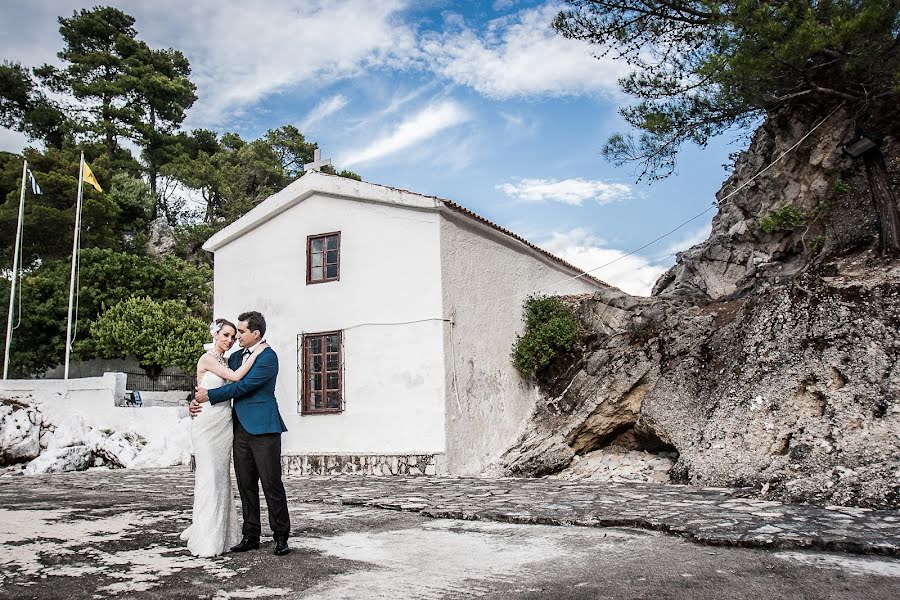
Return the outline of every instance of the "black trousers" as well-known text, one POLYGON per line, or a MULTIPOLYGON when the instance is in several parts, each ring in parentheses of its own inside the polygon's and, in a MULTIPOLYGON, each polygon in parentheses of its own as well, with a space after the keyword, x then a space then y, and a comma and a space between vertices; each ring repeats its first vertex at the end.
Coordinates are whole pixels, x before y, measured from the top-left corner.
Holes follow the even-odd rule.
POLYGON ((243 518, 243 537, 253 540, 259 540, 261 533, 259 491, 259 483, 261 482, 268 510, 269 523, 275 540, 287 540, 290 533, 290 525, 286 494, 282 481, 281 464, 281 433, 255 435, 248 433, 240 423, 235 413, 233 419, 234 438, 233 447, 233 454, 236 478, 241 501, 243 518))

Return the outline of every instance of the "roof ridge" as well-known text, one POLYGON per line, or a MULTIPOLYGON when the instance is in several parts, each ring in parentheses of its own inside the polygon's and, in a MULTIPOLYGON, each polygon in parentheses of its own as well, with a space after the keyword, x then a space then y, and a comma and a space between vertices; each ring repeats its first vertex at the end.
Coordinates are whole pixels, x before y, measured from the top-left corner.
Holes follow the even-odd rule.
MULTIPOLYGON (((427 194, 384 184, 360 180, 352 180, 359 183, 382 188, 400 193, 409 194, 433 200, 454 211, 464 216, 487 226, 523 244, 568 269, 578 272, 580 277, 604 287, 612 287, 608 283, 597 278, 582 269, 527 240, 523 237, 501 226, 452 200, 431 194, 427 194)), ((338 179, 347 179, 340 176, 319 171, 312 171, 307 176, 313 175, 338 179)), ((261 205, 280 192, 276 192, 261 202, 257 206, 261 205)), ((301 180, 303 176, 301 176, 289 185, 301 180)))
MULTIPOLYGON (((364 181, 363 183, 393 190, 398 192, 414 194, 422 197, 434 199, 453 210, 488 226, 520 242, 532 249, 568 268, 581 273, 582 277, 602 286, 611 287, 608 283, 597 278, 582 269, 527 240, 523 237, 501 226, 452 200, 434 195, 425 194, 406 189, 378 183, 364 181)), ((329 177, 340 177, 332 174, 318 172, 329 177)))

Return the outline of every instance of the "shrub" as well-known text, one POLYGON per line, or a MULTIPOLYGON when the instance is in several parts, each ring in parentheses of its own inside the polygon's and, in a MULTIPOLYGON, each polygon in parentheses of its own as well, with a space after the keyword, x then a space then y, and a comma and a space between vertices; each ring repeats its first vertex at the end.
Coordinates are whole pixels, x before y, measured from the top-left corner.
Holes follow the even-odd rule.
POLYGON ((171 300, 158 302, 146 297, 133 297, 117 304, 102 314, 91 326, 91 333, 98 352, 102 357, 110 358, 134 355, 148 374, 155 377, 164 367, 177 366, 185 372, 192 372, 199 357, 204 352, 203 345, 210 337, 207 322, 189 315, 188 307, 182 302, 171 300))
POLYGON ((809 243, 809 250, 812 255, 819 254, 824 246, 825 242, 825 236, 819 235, 812 238, 809 243))
POLYGON ((579 323, 572 310, 557 297, 543 296, 531 296, 525 302, 523 308, 523 319, 525 323, 525 330, 513 345, 512 358, 514 366, 524 377, 531 378, 539 371, 548 366, 559 353, 571 350, 576 339, 579 323))
POLYGON ((760 222, 761 227, 765 233, 772 233, 776 231, 791 231, 800 227, 805 224, 806 218, 802 211, 793 206, 787 206, 768 213, 760 222))
POLYGON ((850 187, 848 183, 842 179, 838 178, 835 182, 833 186, 833 190, 834 194, 839 196, 847 193, 850 191, 850 187))

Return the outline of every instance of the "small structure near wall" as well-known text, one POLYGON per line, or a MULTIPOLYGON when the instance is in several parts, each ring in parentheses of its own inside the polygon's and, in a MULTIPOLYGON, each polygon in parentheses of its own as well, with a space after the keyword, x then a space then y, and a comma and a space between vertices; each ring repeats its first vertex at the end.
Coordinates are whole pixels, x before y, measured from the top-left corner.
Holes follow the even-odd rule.
POLYGON ((244 310, 262 311, 268 321, 267 341, 279 355, 280 367, 276 395, 289 431, 281 438, 285 471, 316 472, 395 472, 415 471, 477 475, 513 443, 538 397, 538 391, 515 372, 510 359, 511 346, 522 329, 522 302, 532 293, 576 294, 592 292, 607 285, 507 230, 449 200, 311 171, 209 239, 203 248, 215 254, 215 316, 233 319, 244 310))

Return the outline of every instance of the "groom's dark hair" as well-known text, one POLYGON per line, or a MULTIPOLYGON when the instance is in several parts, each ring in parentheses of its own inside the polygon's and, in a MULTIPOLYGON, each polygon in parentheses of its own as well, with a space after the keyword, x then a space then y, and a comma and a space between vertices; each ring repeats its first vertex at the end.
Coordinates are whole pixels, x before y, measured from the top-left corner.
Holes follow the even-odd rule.
POLYGON ((240 321, 246 321, 249 332, 259 330, 261 340, 264 336, 266 331, 266 321, 262 314, 257 311, 250 311, 239 314, 238 319, 240 321))

